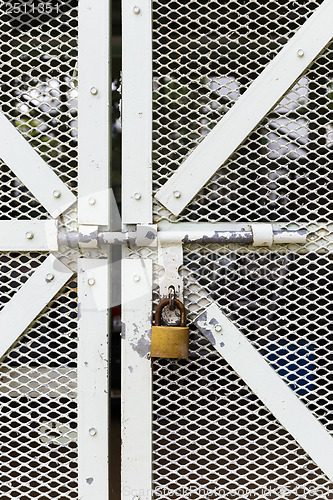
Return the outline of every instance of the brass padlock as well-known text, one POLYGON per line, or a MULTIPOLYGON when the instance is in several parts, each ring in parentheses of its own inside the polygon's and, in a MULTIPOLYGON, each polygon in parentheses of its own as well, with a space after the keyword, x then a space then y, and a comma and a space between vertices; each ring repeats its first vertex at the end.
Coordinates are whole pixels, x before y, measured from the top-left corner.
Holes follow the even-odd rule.
POLYGON ((181 314, 180 326, 161 326, 161 314, 164 307, 170 304, 169 298, 160 302, 156 309, 155 316, 155 324, 152 328, 151 339, 151 357, 174 358, 187 358, 189 353, 189 328, 185 326, 186 322, 186 315, 184 305, 179 300, 174 299, 175 306, 180 310, 181 314))

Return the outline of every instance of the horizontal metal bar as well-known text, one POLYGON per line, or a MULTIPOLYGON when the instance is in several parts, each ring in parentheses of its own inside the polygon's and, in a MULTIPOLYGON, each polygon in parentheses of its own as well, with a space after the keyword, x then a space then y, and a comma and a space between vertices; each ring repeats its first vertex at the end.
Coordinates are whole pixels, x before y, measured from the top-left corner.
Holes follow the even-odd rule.
POLYGON ((291 231, 283 230, 279 230, 281 231, 273 231, 273 238, 274 244, 287 244, 287 243, 291 244, 295 243, 296 244, 305 244, 307 240, 307 231, 305 230, 291 231))
MULTIPOLYGON (((169 225, 166 230, 160 229, 157 233, 154 229, 147 231, 145 239, 135 231, 123 232, 99 232, 93 231, 89 234, 79 232, 59 233, 58 238, 58 245, 76 248, 93 242, 100 247, 106 245, 122 245, 147 246, 156 244, 157 240, 161 244, 172 244, 176 243, 191 244, 195 243, 200 244, 208 244, 212 243, 219 244, 254 244, 254 238, 252 229, 226 230, 216 230, 212 229, 208 230, 171 230, 169 225)), ((293 231, 279 230, 272 232, 273 238, 271 244, 289 243, 306 244, 307 231, 303 230, 293 231)), ((261 244, 263 246, 270 246, 270 242, 261 244)), ((265 223, 264 226, 270 226, 265 223)))

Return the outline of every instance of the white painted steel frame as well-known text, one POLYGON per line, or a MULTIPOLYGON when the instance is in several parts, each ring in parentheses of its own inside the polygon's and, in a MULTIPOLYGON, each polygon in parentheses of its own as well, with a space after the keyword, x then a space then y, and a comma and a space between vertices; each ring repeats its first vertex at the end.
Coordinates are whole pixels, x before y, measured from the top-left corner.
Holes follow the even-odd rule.
POLYGON ((53 219, 45 220, 38 220, 34 219, 28 220, 20 220, 12 219, 10 220, 0 220, 0 251, 54 251, 58 250, 58 228, 57 221, 53 219))
POLYGON ((78 263, 78 440, 79 458, 78 463, 79 481, 79 500, 107 500, 109 496, 109 470, 108 407, 109 403, 108 386, 108 337, 110 325, 109 304, 110 287, 109 278, 108 259, 97 259, 79 258, 78 263))
POLYGON ((211 304, 195 321, 196 325, 212 344, 219 353, 230 365, 241 378, 258 397, 328 477, 333 482, 333 438, 273 369, 269 365, 247 339, 227 318, 216 304, 211 304))
POLYGON ((122 264, 122 414, 122 500, 136 499, 145 500, 152 500, 152 382, 150 352, 150 345, 152 305, 152 261, 148 259, 129 259, 123 258, 122 264))
POLYGON ((49 255, 45 261, 36 269, 32 275, 21 287, 4 307, 0 312, 0 323, 1 327, 0 344, 0 357, 3 357, 14 342, 16 342, 32 322, 42 311, 50 301, 61 289, 73 274, 73 272, 53 255, 49 255))
POLYGON ((213 175, 228 159, 262 119, 282 97, 330 41, 333 35, 332 19, 333 15, 333 0, 325 0, 272 61, 213 129, 204 139, 156 194, 156 199, 169 209, 173 214, 178 215, 213 175), (182 195, 176 198, 173 193, 179 191, 182 195))
MULTIPOLYGON (((152 500, 152 408, 150 346, 150 340, 152 305, 152 261, 144 259, 128 259, 126 248, 123 252, 122 269, 122 322, 124 330, 122 336, 122 500, 131 499, 152 500)), ((122 5, 122 62, 122 101, 121 105, 122 127, 122 219, 124 224, 152 224, 152 8, 151 1, 123 0, 122 5)))
POLYGON ((121 106, 122 126, 122 196, 123 204, 122 217, 123 223, 152 223, 152 217, 152 13, 151 0, 123 0, 122 10, 123 26, 122 42, 123 46, 122 59, 123 63, 122 76, 122 102, 121 106))
POLYGON ((72 205, 76 200, 75 196, 20 133, 10 122, 0 110, 0 157, 43 206, 53 218, 57 217, 72 205), (57 193, 56 197, 53 193, 57 193))
POLYGON ((110 71, 111 29, 110 14, 111 4, 110 0, 79 0, 79 51, 78 62, 79 96, 78 106, 79 122, 79 170, 78 174, 79 194, 78 207, 80 224, 92 224, 110 226, 110 168, 111 132, 110 106, 111 84, 110 71))

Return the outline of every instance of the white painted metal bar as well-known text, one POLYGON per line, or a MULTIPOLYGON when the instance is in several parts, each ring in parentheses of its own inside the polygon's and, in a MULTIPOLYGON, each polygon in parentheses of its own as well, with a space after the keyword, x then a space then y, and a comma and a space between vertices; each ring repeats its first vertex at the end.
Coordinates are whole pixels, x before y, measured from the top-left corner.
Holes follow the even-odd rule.
POLYGON ((110 95, 111 91, 110 66, 110 12, 111 4, 109 0, 79 0, 79 48, 78 65, 79 87, 79 170, 78 177, 79 191, 78 210, 79 224, 92 224, 110 226, 110 151, 111 147, 110 136, 110 95))
POLYGON ((0 113, 0 156, 6 164, 37 199, 46 209, 53 218, 57 217, 72 205, 76 201, 76 197, 60 179, 41 157, 10 122, 1 111, 0 113))
POLYGON ((216 304, 212 304, 196 319, 195 323, 199 329, 207 338, 215 348, 266 406, 328 477, 333 482, 333 438, 293 392, 283 381, 245 337, 227 318, 216 304))
POLYGON ((162 188, 156 193, 156 198, 174 214, 179 214, 212 176, 228 159, 262 119, 275 105, 330 41, 333 35, 332 19, 333 15, 333 0, 325 0, 252 84, 228 112, 182 164, 162 188))
POLYGON ((291 243, 305 244, 307 240, 307 231, 303 230, 282 230, 277 223, 273 225, 264 223, 166 223, 164 220, 158 227, 158 242, 163 245, 181 242, 185 244, 194 243, 217 243, 226 244, 230 243, 251 244, 255 246, 270 246, 274 244, 291 243))
POLYGON ((79 303, 78 326, 78 409, 79 487, 79 500, 105 500, 109 499, 108 456, 108 338, 110 322, 109 311, 109 296, 110 292, 108 266, 108 260, 79 258, 78 263, 78 299, 79 303))
POLYGON ((21 287, 4 307, 0 312, 0 323, 1 327, 0 344, 0 357, 3 357, 12 344, 20 337, 31 323, 50 301, 61 289, 73 274, 73 272, 53 255, 49 255, 45 261, 39 266, 28 280, 21 287))
POLYGON ((179 269, 183 264, 183 244, 181 238, 177 241, 174 241, 168 244, 159 241, 158 250, 158 264, 163 267, 165 272, 159 280, 159 294, 161 299, 169 297, 169 286, 174 286, 176 297, 181 301, 183 301, 183 278, 179 273, 179 269))
POLYGON ((152 261, 148 259, 122 259, 122 322, 123 326, 122 337, 122 496, 122 500, 137 498, 141 500, 152 500, 151 486, 152 482, 152 387, 150 353, 150 348, 152 297, 152 261))
POLYGON ((44 220, 19 220, 13 219, 11 220, 0 220, 0 251, 54 251, 58 250, 57 233, 58 230, 57 221, 52 219, 44 220))
POLYGON ((123 63, 122 76, 122 152, 123 156, 122 177, 122 195, 123 203, 122 218, 124 223, 152 223, 152 217, 152 15, 151 0, 123 0, 122 12, 123 20, 123 35, 122 39, 123 49, 122 59, 123 63))

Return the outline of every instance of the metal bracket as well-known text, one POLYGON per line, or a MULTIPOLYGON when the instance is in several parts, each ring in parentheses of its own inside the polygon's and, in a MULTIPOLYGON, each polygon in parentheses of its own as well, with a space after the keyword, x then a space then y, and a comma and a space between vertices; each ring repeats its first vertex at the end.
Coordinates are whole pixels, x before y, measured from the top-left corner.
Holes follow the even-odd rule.
MULTIPOLYGON (((169 297, 170 287, 174 287, 175 293, 175 297, 183 303, 183 279, 178 270, 183 263, 183 244, 181 241, 177 243, 167 244, 161 244, 159 241, 158 250, 158 264, 164 268, 164 273, 159 282, 159 294, 161 300, 169 297)), ((168 308, 164 308, 163 315, 168 324, 173 324, 178 317, 178 313, 168 308)))
POLYGON ((253 246, 270 246, 274 243, 274 238, 273 229, 271 224, 259 223, 257 224, 251 224, 252 233, 253 237, 253 246))
POLYGON ((182 242, 171 244, 158 244, 158 264, 164 268, 164 275, 159 279, 160 297, 161 299, 169 297, 169 290, 170 286, 173 286, 175 290, 175 297, 182 302, 183 298, 183 280, 179 273, 179 269, 183 262, 183 246, 182 242))

